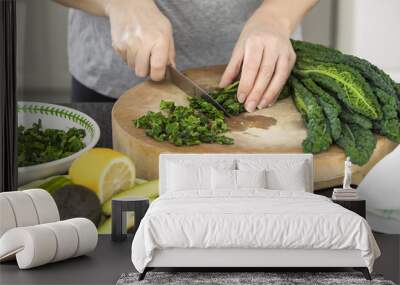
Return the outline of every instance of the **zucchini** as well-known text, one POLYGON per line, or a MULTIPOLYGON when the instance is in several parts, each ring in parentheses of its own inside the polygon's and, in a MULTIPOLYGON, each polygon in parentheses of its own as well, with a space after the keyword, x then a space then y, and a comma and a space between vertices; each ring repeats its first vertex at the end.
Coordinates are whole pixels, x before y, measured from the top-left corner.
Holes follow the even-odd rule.
POLYGON ((157 198, 159 194, 159 180, 153 180, 148 182, 141 184, 136 185, 130 189, 120 192, 112 197, 112 198, 103 203, 102 208, 102 210, 103 214, 107 215, 111 215, 111 205, 112 199, 118 198, 135 197, 144 197, 149 198, 150 202, 157 198))

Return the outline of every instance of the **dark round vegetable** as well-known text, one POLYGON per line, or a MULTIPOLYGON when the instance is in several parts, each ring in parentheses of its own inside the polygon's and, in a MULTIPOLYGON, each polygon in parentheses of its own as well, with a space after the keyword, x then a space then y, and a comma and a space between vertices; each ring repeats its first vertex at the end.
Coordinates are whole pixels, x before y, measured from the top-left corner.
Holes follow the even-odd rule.
POLYGON ((72 185, 66 185, 54 191, 52 195, 57 205, 60 215, 60 219, 63 220, 77 217, 81 217, 89 219, 97 226, 100 220, 101 216, 101 207, 100 202, 97 196, 94 192, 87 188, 83 186, 71 184, 72 185))

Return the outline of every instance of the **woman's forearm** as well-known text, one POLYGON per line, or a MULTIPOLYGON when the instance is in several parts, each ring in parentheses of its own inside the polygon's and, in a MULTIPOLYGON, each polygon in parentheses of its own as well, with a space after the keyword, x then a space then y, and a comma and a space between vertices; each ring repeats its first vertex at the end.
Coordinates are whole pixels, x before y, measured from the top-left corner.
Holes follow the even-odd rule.
POLYGON ((67 7, 72 8, 78 9, 97 16, 106 16, 107 14, 107 6, 110 0, 53 0, 56 2, 67 7))
POLYGON ((258 12, 264 13, 265 17, 274 19, 274 20, 279 22, 290 34, 294 32, 296 28, 306 14, 314 5, 318 3, 318 0, 264 0, 260 7, 258 12))

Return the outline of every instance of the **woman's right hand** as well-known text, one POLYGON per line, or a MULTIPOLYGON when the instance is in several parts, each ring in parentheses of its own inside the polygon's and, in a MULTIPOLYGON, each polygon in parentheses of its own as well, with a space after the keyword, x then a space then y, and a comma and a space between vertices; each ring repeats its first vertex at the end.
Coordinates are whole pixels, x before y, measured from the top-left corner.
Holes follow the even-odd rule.
POLYGON ((109 0, 105 10, 110 20, 111 28, 112 45, 115 50, 134 72, 139 77, 143 77, 150 76, 152 80, 159 81, 165 77, 166 66, 169 64, 175 65, 175 51, 172 28, 170 21, 164 16, 152 0, 109 0))

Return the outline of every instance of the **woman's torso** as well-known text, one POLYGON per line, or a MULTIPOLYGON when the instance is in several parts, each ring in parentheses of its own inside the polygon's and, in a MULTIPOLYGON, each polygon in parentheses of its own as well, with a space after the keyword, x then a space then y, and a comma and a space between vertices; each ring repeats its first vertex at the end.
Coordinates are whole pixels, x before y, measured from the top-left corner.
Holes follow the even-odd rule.
MULTIPOLYGON (((260 0, 235 1, 229 0, 189 0, 185 1, 179 0, 158 0, 156 3, 165 16, 169 18, 173 27, 176 55, 176 61, 178 68, 183 69, 193 67, 220 64, 224 64, 228 62, 234 46, 246 21, 260 4, 260 0)), ((110 25, 107 18, 93 16, 77 10, 71 10, 69 18, 69 35, 68 46, 70 72, 76 79, 86 86, 104 95, 116 98, 129 88, 143 80, 137 78, 134 74, 112 49, 111 44, 110 25)), ((298 30, 294 36, 298 37, 300 33, 298 30)))

